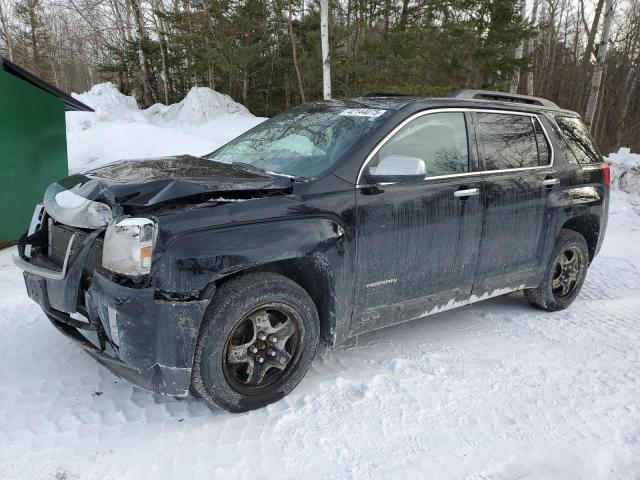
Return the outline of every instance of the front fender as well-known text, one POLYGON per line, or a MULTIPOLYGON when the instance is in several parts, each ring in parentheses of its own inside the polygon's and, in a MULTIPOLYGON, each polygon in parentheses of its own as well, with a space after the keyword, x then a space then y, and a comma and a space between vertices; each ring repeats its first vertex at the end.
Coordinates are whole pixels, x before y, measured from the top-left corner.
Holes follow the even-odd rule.
POLYGON ((230 274, 258 265, 294 258, 320 254, 327 257, 332 269, 346 260, 345 229, 332 219, 308 219, 286 220, 193 232, 174 237, 154 263, 152 274, 153 285, 158 290, 177 293, 186 293, 203 290, 208 284, 230 274))
POLYGON ((340 343, 348 334, 353 283, 351 276, 353 269, 353 244, 346 229, 335 220, 327 218, 304 218, 283 220, 191 232, 175 236, 155 260, 152 270, 152 281, 156 290, 178 294, 197 294, 205 290, 208 285, 230 275, 253 267, 293 259, 310 259, 313 264, 321 264, 332 284, 325 292, 340 297, 332 299, 332 323, 328 340, 331 344, 340 343))

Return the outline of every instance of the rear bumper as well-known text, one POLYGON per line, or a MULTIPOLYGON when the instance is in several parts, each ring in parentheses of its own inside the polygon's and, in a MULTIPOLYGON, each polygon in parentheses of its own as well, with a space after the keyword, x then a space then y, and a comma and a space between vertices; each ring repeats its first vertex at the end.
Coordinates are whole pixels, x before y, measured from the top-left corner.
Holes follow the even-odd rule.
MULTIPOLYGON (((170 396, 183 397, 189 394, 193 358, 200 325, 209 300, 168 301, 156 298, 154 288, 134 288, 121 285, 95 271, 87 289, 83 269, 84 257, 81 252, 67 269, 64 275, 40 275, 36 268, 24 268, 25 283, 29 297, 39 304, 53 325, 61 332, 78 344, 94 358, 118 376, 143 389, 170 396), (70 315, 79 311, 87 321, 76 319, 70 315), (86 290, 80 288, 84 283, 86 290)), ((32 264, 28 259, 19 257, 18 267, 23 263, 32 264)), ((88 240, 83 247, 83 251, 91 246, 88 240)))

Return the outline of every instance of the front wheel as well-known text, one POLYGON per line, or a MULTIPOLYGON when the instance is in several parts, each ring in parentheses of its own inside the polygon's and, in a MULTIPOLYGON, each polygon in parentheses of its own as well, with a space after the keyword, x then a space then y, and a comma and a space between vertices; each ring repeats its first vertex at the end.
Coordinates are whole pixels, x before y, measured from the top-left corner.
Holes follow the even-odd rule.
POLYGON ((576 298, 582 286, 587 274, 589 256, 587 243, 582 235, 572 230, 562 229, 558 238, 541 284, 536 288, 525 290, 525 295, 531 304, 548 311, 557 311, 567 308, 576 298))
POLYGON ((255 273, 241 276, 231 280, 220 288, 204 319, 196 347, 192 378, 192 388, 206 401, 233 412, 240 412, 262 407, 278 400, 288 394, 301 380, 310 366, 318 346, 319 336, 319 319, 314 303, 304 289, 286 277, 271 273, 255 273))

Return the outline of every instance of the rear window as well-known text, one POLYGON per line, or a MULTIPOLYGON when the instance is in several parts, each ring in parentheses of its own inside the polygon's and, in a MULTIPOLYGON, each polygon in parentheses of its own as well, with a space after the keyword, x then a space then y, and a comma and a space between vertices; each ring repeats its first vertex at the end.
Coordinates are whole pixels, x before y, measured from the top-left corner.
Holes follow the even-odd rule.
POLYGON ((582 164, 597 163, 603 162, 594 143, 586 128, 578 118, 565 116, 557 116, 556 121, 566 141, 571 152, 577 161, 582 164))
POLYGON ((537 119, 526 115, 490 113, 476 113, 476 119, 484 155, 484 170, 501 170, 519 168, 527 168, 548 165, 550 161, 550 149, 541 127, 537 119))

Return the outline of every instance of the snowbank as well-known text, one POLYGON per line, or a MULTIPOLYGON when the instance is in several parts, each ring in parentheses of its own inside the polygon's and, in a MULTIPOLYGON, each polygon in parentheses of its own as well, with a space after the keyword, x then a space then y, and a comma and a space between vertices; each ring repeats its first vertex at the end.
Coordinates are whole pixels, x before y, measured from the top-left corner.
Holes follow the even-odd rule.
POLYGON ((607 162, 611 165, 613 186, 628 193, 640 194, 640 154, 631 153, 629 148, 622 147, 618 152, 610 154, 607 158, 607 162))
POLYGON ((114 84, 104 83, 93 86, 88 92, 72 95, 93 108, 96 112, 67 112, 67 133, 69 169, 72 173, 84 171, 116 160, 182 154, 203 155, 212 151, 265 119, 251 115, 245 106, 236 102, 229 96, 204 87, 194 87, 181 102, 171 105, 157 104, 142 111, 133 97, 122 94, 114 84))
POLYGON ((252 116, 245 106, 236 102, 229 96, 205 87, 193 87, 181 102, 168 106, 161 104, 157 104, 144 111, 143 114, 147 120, 153 123, 160 123, 197 124, 214 119, 224 114, 240 114, 252 116))
POLYGON ((123 95, 113 83, 102 83, 94 86, 87 92, 80 94, 72 94, 73 97, 93 108, 96 112, 71 112, 67 113, 67 131, 70 132, 92 128, 107 123, 123 123, 136 122, 145 123, 146 121, 134 98, 130 96, 123 95))

